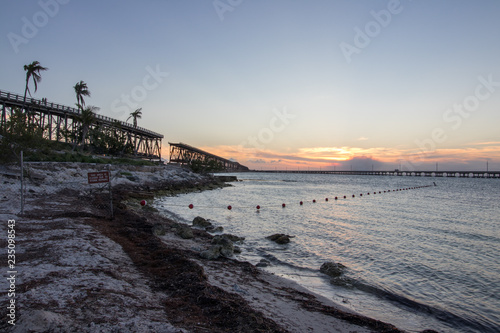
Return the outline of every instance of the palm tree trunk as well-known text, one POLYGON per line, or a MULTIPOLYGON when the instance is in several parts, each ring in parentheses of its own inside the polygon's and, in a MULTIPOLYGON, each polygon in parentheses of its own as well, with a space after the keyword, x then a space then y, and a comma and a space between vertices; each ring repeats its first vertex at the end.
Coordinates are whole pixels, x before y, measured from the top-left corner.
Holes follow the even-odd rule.
POLYGON ((85 144, 85 140, 87 135, 88 129, 89 128, 85 127, 84 126, 82 134, 81 149, 83 151, 85 144))
POLYGON ((27 114, 28 120, 28 125, 30 121, 28 110, 26 108, 26 102, 28 89, 29 79, 27 76, 26 81, 26 85, 24 95, 23 104, 21 112, 25 112, 27 114))
POLYGON ((25 90, 24 95, 23 104, 26 104, 27 94, 28 88, 27 84, 25 90))

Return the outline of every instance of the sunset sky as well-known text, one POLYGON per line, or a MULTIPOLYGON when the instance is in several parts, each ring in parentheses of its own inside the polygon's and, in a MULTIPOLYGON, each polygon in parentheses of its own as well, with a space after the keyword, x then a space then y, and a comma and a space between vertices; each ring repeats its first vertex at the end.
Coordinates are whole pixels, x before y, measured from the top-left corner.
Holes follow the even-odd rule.
POLYGON ((0 16, 0 90, 23 94, 25 82, 24 65, 36 60, 48 68, 34 97, 74 106, 76 99, 72 86, 83 79, 93 95, 85 101, 100 108, 100 114, 123 120, 137 108, 142 107, 143 116, 138 125, 165 135, 163 155, 168 159, 168 142, 182 142, 237 161, 254 169, 273 169, 376 170, 397 168, 423 170, 487 170, 500 170, 500 0, 399 1, 357 0, 209 0, 81 1, 69 0, 12 1, 3 1, 0 16))

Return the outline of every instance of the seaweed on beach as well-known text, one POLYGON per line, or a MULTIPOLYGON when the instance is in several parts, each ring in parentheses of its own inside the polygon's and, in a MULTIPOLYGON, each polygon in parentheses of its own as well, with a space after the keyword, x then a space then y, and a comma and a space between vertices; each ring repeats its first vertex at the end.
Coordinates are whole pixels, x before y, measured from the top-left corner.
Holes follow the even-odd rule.
POLYGON ((283 328, 259 312, 251 308, 243 298, 237 294, 229 293, 208 283, 203 268, 189 258, 189 252, 170 247, 152 234, 153 224, 144 218, 128 210, 117 208, 114 220, 91 219, 90 223, 105 235, 121 245, 124 250, 144 275, 148 277, 151 287, 158 292, 165 292, 168 296, 165 302, 166 319, 177 326, 201 332, 287 332, 283 328))

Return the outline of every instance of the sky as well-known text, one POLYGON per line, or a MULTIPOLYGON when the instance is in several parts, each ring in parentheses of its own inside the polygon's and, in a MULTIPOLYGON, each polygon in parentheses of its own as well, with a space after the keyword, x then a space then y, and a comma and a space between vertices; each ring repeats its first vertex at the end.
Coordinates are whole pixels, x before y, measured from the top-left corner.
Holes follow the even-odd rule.
POLYGON ((125 121, 136 108, 143 108, 138 125, 164 135, 162 155, 168 159, 169 142, 182 142, 238 162, 253 169, 348 170, 500 170, 500 1, 496 0, 399 0, 203 0, 119 0, 56 0, 24 1, 3 0, 0 15, 0 90, 23 94, 25 83, 23 66, 36 60, 50 69, 42 73, 42 81, 33 97, 73 106, 76 101, 73 86, 81 80, 87 83, 91 96, 85 104, 100 107, 100 114, 125 121))

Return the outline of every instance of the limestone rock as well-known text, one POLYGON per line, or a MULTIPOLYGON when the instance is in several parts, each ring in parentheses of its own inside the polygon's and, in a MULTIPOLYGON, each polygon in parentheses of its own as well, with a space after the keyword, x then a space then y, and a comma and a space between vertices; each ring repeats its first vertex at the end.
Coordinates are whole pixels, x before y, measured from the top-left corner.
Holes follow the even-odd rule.
POLYGON ((346 288, 353 288, 355 282, 356 281, 343 275, 340 276, 330 278, 330 283, 334 285, 339 286, 346 288))
POLYGON ((241 242, 245 240, 245 237, 240 237, 235 235, 229 234, 223 234, 221 236, 230 240, 233 242, 241 242))
POLYGON ((212 260, 219 258, 221 254, 221 250, 222 246, 218 245, 213 245, 215 246, 212 246, 208 249, 200 253, 200 256, 205 259, 212 260))
POLYGON ((290 242, 290 238, 296 237, 284 234, 274 234, 265 238, 268 239, 277 243, 278 244, 286 244, 290 242))
POLYGON ((221 182, 231 182, 238 181, 238 180, 236 176, 222 175, 216 175, 218 176, 214 176, 214 178, 221 182))
POLYGON ((193 222, 193 226, 204 228, 211 227, 212 225, 213 224, 204 218, 199 216, 198 216, 194 218, 193 222))
POLYGON ((205 228, 205 229, 207 232, 211 232, 215 233, 217 232, 221 232, 225 229, 221 226, 218 226, 216 227, 212 225, 210 226, 205 228))
POLYGON ((212 239, 211 243, 215 245, 219 245, 220 247, 220 254, 225 257, 230 257, 233 255, 234 251, 234 246, 232 241, 226 237, 223 237, 226 235, 217 235, 212 239))
POLYGON ((270 263, 269 261, 265 259, 261 259, 259 263, 256 264, 256 267, 267 267, 271 264, 270 263))
POLYGON ((193 232, 189 227, 185 226, 179 226, 181 227, 177 228, 176 234, 182 238, 185 239, 189 239, 194 238, 194 236, 193 232))
POLYGON ((320 268, 320 272, 321 272, 332 277, 338 277, 342 275, 346 267, 343 265, 339 263, 329 262, 325 262, 320 268))

